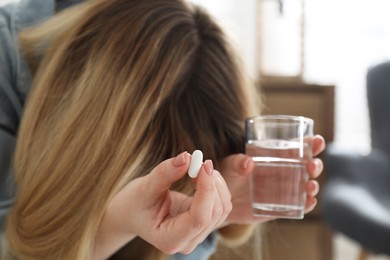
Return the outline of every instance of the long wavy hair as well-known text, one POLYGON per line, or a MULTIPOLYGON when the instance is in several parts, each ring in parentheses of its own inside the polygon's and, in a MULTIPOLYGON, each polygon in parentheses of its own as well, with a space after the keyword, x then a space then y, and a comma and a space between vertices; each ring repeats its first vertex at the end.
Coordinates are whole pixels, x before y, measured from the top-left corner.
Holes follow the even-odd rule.
MULTIPOLYGON (((232 154, 244 151, 244 119, 259 112, 256 102, 257 94, 244 73, 230 42, 221 28, 204 10, 180 0, 93 0, 76 6, 58 14, 40 26, 24 31, 20 36, 21 47, 35 75, 18 136, 14 165, 18 192, 15 204, 9 216, 6 231, 8 257, 19 259, 90 259, 96 235, 105 210, 111 198, 130 181, 151 171, 158 163, 183 151, 203 150, 205 158, 213 159, 216 169, 220 159, 232 154)), ((140 259, 152 256, 154 248, 140 239, 135 239, 122 250, 128 259, 140 259), (129 250, 134 246, 138 247, 136 252, 129 250)), ((190 195, 193 191, 190 179, 183 178, 173 188, 190 195)), ((112 259, 121 259, 119 251, 112 259)))

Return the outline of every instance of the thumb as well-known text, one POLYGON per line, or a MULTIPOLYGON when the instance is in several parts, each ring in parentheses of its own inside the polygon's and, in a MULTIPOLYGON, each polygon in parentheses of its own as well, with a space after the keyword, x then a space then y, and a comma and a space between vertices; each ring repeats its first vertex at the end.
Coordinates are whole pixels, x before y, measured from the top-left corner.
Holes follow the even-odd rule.
POLYGON ((147 175, 148 181, 148 190, 154 194, 159 194, 169 189, 171 185, 186 175, 189 165, 191 159, 191 155, 187 152, 183 152, 174 158, 167 159, 155 167, 149 175, 147 175))
POLYGON ((247 155, 243 154, 235 154, 233 155, 228 156, 222 160, 220 173, 221 172, 222 172, 224 177, 237 177, 237 173, 240 175, 246 175, 252 172, 254 167, 254 163, 251 157, 247 155))

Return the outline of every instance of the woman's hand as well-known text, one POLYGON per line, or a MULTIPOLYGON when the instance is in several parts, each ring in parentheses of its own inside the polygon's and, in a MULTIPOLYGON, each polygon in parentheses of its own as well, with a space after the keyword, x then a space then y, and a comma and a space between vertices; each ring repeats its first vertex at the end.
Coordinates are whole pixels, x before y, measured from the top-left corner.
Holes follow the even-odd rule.
POLYGON ((109 205, 102 223, 97 241, 96 256, 108 256, 136 236, 139 236, 166 254, 183 253, 189 253, 213 231, 225 221, 232 208, 230 193, 224 180, 218 171, 214 170, 211 160, 206 160, 203 164, 196 180, 196 190, 193 198, 169 189, 172 184, 186 175, 189 165, 191 155, 185 152, 175 158, 169 159, 159 164, 150 174, 132 181, 112 199, 109 205), (106 248, 105 252, 99 252, 99 243, 101 248, 106 248))
MULTIPOLYGON (((222 160, 220 169, 232 195, 232 200, 233 208, 224 225, 233 224, 249 224, 257 222, 264 222, 274 219, 270 217, 254 217, 252 213, 249 185, 249 179, 254 167, 254 163, 251 157, 244 154, 237 154, 229 156, 222 160)), ((317 199, 315 197, 319 191, 319 184, 315 179, 320 175, 323 169, 322 159, 314 158, 307 162, 307 170, 309 177, 309 179, 305 186, 307 196, 305 208, 305 213, 312 211, 317 203, 317 199)), ((322 136, 316 135, 313 139, 313 156, 316 156, 325 149, 325 141, 322 136)))

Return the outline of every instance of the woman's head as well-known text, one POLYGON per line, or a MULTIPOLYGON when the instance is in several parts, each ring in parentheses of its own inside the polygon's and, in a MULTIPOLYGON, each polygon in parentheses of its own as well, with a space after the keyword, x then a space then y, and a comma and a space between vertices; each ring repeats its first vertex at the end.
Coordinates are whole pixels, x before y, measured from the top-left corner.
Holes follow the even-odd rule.
MULTIPOLYGON (((19 134, 15 163, 15 170, 19 193, 15 207, 11 215, 8 233, 11 246, 30 240, 31 248, 21 246, 16 250, 33 252, 37 256, 52 248, 64 247, 63 238, 68 238, 67 256, 80 256, 81 252, 92 245, 91 240, 99 224, 109 199, 130 180, 148 173, 156 164, 185 150, 201 149, 206 157, 216 161, 230 154, 243 151, 244 141, 243 120, 253 113, 253 97, 230 44, 222 30, 203 10, 179 0, 94 0, 66 12, 42 26, 21 35, 23 46, 35 46, 25 51, 30 60, 35 52, 44 48, 42 60, 38 68, 19 134), (52 239, 45 239, 48 233, 52 239)), ((183 180, 176 188, 188 192, 188 180, 183 180)))

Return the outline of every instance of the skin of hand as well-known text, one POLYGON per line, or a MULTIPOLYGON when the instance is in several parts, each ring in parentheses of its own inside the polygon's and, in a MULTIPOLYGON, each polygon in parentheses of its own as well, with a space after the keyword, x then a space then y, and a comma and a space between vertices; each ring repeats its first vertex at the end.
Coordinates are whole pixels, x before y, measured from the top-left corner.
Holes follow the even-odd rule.
MULTIPOLYGON (((232 195, 232 200, 233 208, 227 220, 223 225, 223 226, 231 224, 247 224, 265 222, 274 219, 269 217, 254 217, 252 213, 249 185, 249 179, 254 167, 254 163, 250 156, 243 154, 237 154, 226 157, 222 160, 220 169, 232 195)), ((315 197, 319 191, 319 183, 315 179, 320 175, 323 170, 323 163, 321 159, 313 158, 307 162, 307 172, 309 176, 309 179, 305 186, 307 195, 305 209, 305 214, 313 210, 317 203, 317 199, 315 197)), ((316 156, 325 149, 325 141, 323 137, 319 135, 315 135, 313 138, 313 156, 316 156)))
POLYGON ((208 235, 225 221, 232 208, 230 193, 226 183, 218 171, 214 170, 212 160, 206 160, 203 164, 196 180, 196 188, 195 193, 192 197, 170 190, 172 184, 186 175, 192 156, 185 151, 176 157, 163 161, 148 175, 135 179, 127 185, 113 198, 109 204, 101 224, 95 246, 94 259, 102 259, 110 255, 135 237, 139 236, 166 254, 182 253, 186 254, 192 252, 198 244, 202 242, 208 235))

